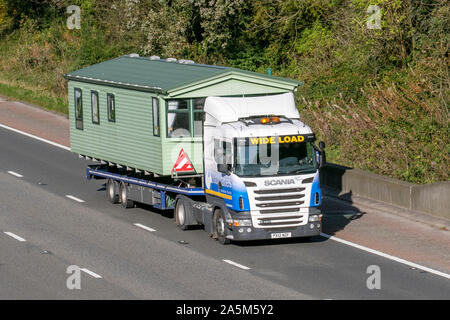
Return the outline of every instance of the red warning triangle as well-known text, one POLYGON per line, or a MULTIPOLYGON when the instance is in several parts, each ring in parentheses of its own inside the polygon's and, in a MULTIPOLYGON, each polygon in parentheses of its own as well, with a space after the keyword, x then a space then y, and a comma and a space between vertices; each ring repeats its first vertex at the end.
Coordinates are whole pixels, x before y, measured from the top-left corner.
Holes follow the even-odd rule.
POLYGON ((181 149, 177 160, 172 170, 172 172, 193 172, 195 171, 190 160, 189 159, 187 155, 184 151, 185 150, 181 149))

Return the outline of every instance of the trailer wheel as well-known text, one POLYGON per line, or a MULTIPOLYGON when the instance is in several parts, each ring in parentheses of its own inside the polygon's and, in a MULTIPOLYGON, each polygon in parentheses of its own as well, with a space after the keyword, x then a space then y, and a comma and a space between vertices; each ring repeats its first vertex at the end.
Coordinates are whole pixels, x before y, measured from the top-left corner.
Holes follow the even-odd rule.
POLYGON ((115 204, 119 203, 119 192, 117 184, 118 183, 111 179, 108 179, 106 186, 106 194, 108 199, 111 203, 115 204))
POLYGON ((214 238, 224 245, 231 243, 230 239, 226 238, 227 234, 226 229, 226 221, 222 210, 221 209, 217 209, 214 213, 213 220, 213 238, 214 238))
POLYGON ((177 197, 174 213, 175 222, 180 229, 182 230, 186 230, 188 229, 187 220, 188 220, 187 215, 186 201, 184 201, 184 197, 177 197))
POLYGON ((134 201, 130 200, 128 197, 128 192, 126 184, 123 181, 120 186, 120 199, 123 207, 126 208, 130 208, 134 207, 134 201))
POLYGON ((187 230, 191 226, 198 225, 199 223, 194 216, 193 210, 194 206, 194 201, 188 197, 184 195, 177 195, 175 199, 174 218, 176 225, 182 230, 187 230))

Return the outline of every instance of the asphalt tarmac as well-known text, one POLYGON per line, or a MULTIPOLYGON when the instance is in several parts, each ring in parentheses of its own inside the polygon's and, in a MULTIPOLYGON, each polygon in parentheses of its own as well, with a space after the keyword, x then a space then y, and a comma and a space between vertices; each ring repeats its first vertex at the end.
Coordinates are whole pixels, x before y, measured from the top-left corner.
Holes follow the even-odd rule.
POLYGON ((85 180, 86 161, 68 151, 22 135, 0 128, 0 299, 450 299, 450 281, 445 278, 320 236, 308 241, 297 239, 240 243, 222 246, 201 229, 182 231, 177 228, 170 212, 163 213, 144 206, 128 209, 107 202, 103 180, 85 180), (69 289, 67 285, 70 274, 66 271, 69 266, 81 267, 80 289, 69 289), (369 266, 377 266, 380 271, 380 289, 368 289, 369 266))

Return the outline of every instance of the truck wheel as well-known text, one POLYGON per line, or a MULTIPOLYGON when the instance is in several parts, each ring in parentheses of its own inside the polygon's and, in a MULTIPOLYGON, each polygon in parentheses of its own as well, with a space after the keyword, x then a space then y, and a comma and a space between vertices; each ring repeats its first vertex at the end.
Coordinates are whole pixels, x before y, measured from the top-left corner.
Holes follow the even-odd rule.
POLYGON ((134 207, 134 201, 128 199, 128 191, 125 183, 123 181, 120 186, 120 199, 123 207, 126 208, 130 208, 134 207))
POLYGON ((174 213, 175 222, 180 229, 182 230, 186 230, 188 229, 187 220, 187 214, 186 201, 184 201, 184 197, 178 197, 177 201, 176 202, 174 213))
POLYGON ((227 233, 226 230, 226 221, 223 213, 221 209, 217 209, 214 213, 213 220, 213 237, 218 240, 221 244, 225 245, 230 243, 230 239, 226 238, 227 233))
POLYGON ((117 182, 111 179, 108 179, 106 186, 106 194, 108 199, 111 203, 115 204, 119 203, 119 194, 118 189, 117 182))

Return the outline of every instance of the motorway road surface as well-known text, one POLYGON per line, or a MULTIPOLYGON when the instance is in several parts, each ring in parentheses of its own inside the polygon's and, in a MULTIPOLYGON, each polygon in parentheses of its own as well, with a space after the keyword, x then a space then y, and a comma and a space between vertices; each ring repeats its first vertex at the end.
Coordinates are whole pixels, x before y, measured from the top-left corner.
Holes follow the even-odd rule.
POLYGON ((182 231, 176 227, 170 214, 153 211, 144 207, 126 209, 108 202, 105 196, 104 180, 85 180, 86 162, 70 152, 34 139, 0 128, 0 299, 313 299, 450 299, 450 280, 322 237, 317 237, 310 241, 294 240, 264 241, 223 246, 212 239, 201 229, 182 231), (86 269, 81 274, 81 290, 69 290, 65 284, 69 276, 66 271, 71 264, 86 269), (368 277, 367 268, 372 265, 380 266, 381 274, 381 289, 368 290, 366 283, 368 277), (147 230, 136 225, 147 226, 147 230))

